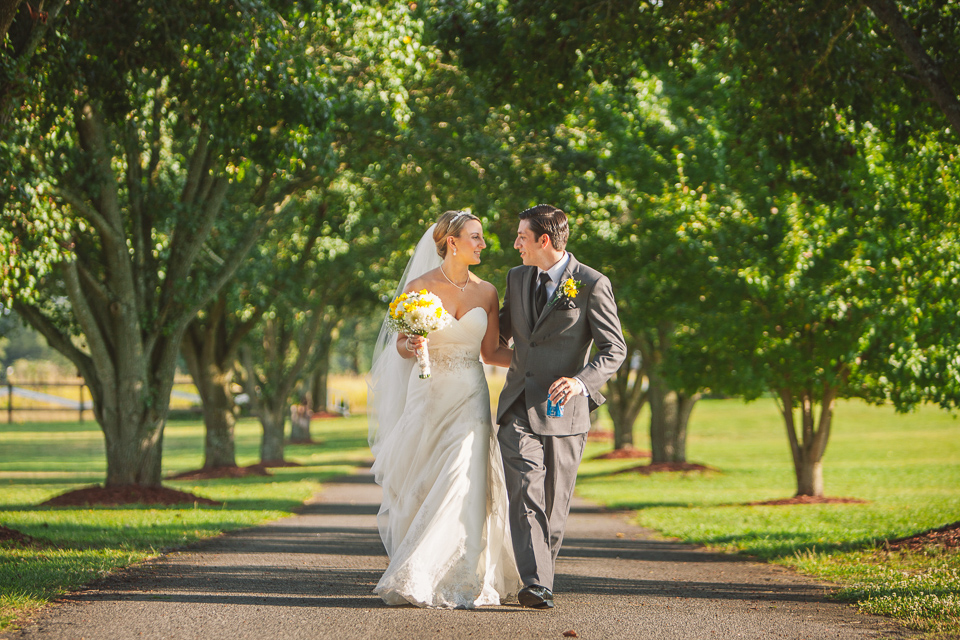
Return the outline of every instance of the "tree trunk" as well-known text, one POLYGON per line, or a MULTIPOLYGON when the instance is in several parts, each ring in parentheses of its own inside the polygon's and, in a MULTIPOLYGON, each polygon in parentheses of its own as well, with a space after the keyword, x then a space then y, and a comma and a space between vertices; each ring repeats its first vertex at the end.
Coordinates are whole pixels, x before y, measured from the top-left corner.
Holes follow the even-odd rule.
POLYGON ((317 412, 326 410, 328 402, 328 384, 330 365, 330 351, 332 344, 332 338, 329 334, 318 336, 319 343, 317 348, 322 351, 317 356, 317 365, 310 377, 310 394, 311 398, 310 411, 317 412))
POLYGON ((0 42, 2 42, 12 23, 22 0, 0 0, 0 42))
POLYGON ((75 264, 67 263, 62 270, 74 312, 78 316, 91 351, 90 355, 80 352, 68 337, 36 308, 16 302, 14 308, 25 320, 45 336, 52 347, 65 355, 75 364, 90 390, 94 415, 104 434, 107 465, 105 485, 109 487, 134 485, 159 486, 161 482, 162 438, 168 411, 175 370, 177 348, 183 331, 145 340, 135 313, 121 305, 113 304, 103 316, 95 316, 82 291, 75 264))
POLYGON ((263 431, 260 450, 261 464, 267 465, 284 463, 284 439, 286 416, 284 402, 279 408, 267 406, 261 403, 261 409, 260 420, 263 431))
POLYGON ((237 409, 232 390, 235 373, 236 351, 240 339, 248 334, 255 324, 257 316, 245 322, 237 324, 231 334, 225 325, 228 319, 226 296, 221 296, 206 311, 203 322, 199 317, 193 320, 187 330, 181 350, 189 372, 201 397, 205 429, 204 458, 204 469, 236 467, 235 438, 235 429, 237 409))
MULTIPOLYGON (((152 421, 140 422, 135 429, 124 428, 121 424, 110 417, 99 423, 105 435, 107 467, 105 486, 112 487, 133 485, 150 486, 159 486, 161 482, 161 470, 163 421, 152 421)), ((135 409, 124 413, 133 414, 140 412, 135 409)), ((132 405, 138 404, 135 400, 131 400, 132 405)), ((97 401, 94 399, 95 413, 97 401)), ((128 428, 131 423, 124 425, 128 428)))
POLYGON ((796 469, 797 483, 797 496, 824 496, 824 485, 822 469, 822 460, 812 460, 805 452, 801 454, 802 460, 800 467, 796 469))
POLYGON ((633 362, 628 361, 614 375, 607 384, 608 395, 607 408, 614 426, 614 449, 621 449, 632 448, 634 444, 633 432, 636 421, 647 399, 645 388, 645 371, 641 362, 635 367, 633 362))
POLYGON ((195 327, 191 326, 182 348, 183 356, 201 399, 205 430, 204 453, 204 469, 236 467, 234 430, 236 421, 236 407, 231 389, 234 369, 232 365, 226 370, 222 369, 212 357, 212 349, 204 348, 208 344, 201 340, 195 327))
MULTIPOLYGON (((243 368, 243 382, 252 410, 260 422, 262 430, 260 456, 262 465, 284 463, 284 439, 287 408, 287 400, 293 385, 288 386, 282 382, 270 381, 260 376, 254 361, 253 350, 249 344, 240 349, 240 361, 243 368)), ((275 351, 276 343, 277 323, 269 319, 265 324, 263 342, 266 355, 266 365, 271 363, 271 356, 282 364, 282 357, 278 358, 275 351)), ((285 353, 286 349, 280 349, 281 353, 285 353)))
POLYGON ((822 497, 824 493, 824 485, 822 469, 822 459, 829 439, 836 396, 836 389, 825 385, 822 397, 819 419, 815 416, 816 400, 811 390, 807 389, 797 393, 784 389, 779 391, 780 410, 784 420, 793 459, 797 488, 796 496, 822 497), (800 418, 800 428, 798 433, 796 421, 797 411, 800 418), (799 408, 797 404, 795 398, 799 398, 799 408))
POLYGON ((650 432, 652 455, 651 463, 686 462, 686 446, 687 426, 694 406, 701 394, 686 395, 668 388, 664 380, 655 372, 650 373, 650 388, 648 392, 651 411, 650 432))
POLYGON ((333 311, 321 307, 312 310, 307 318, 297 318, 295 314, 278 314, 262 323, 262 336, 249 342, 240 349, 241 361, 244 371, 244 384, 254 409, 263 425, 263 437, 261 449, 261 460, 264 464, 283 461, 283 436, 289 398, 303 372, 317 366, 318 350, 325 341, 329 350, 329 335, 339 320, 333 311))
POLYGON ((290 410, 291 433, 290 438, 290 443, 311 443, 312 439, 310 431, 310 427, 312 414, 311 401, 311 395, 308 391, 298 404, 291 405, 290 410))
POLYGON ((235 440, 236 407, 230 388, 232 380, 232 373, 228 376, 221 376, 209 381, 208 394, 202 401, 205 428, 204 461, 203 469, 236 467, 235 440))

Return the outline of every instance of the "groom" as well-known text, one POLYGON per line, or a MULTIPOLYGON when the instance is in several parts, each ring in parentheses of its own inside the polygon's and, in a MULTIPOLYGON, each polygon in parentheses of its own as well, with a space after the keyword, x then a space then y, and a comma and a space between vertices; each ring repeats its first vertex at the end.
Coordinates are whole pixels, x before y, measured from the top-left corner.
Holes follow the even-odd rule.
POLYGON ((564 249, 570 232, 564 211, 544 204, 522 211, 515 245, 524 264, 509 271, 503 307, 500 312, 500 340, 505 345, 513 338, 514 352, 497 409, 498 434, 508 492, 510 526, 518 569, 524 586, 517 595, 521 605, 536 608, 552 608, 555 562, 560 548, 578 470, 590 424, 589 412, 605 401, 599 389, 615 373, 625 358, 626 350, 610 281, 597 271, 582 264, 564 249), (562 416, 548 416, 547 397, 562 405, 562 416), (592 359, 588 356, 594 343, 599 351, 592 359))

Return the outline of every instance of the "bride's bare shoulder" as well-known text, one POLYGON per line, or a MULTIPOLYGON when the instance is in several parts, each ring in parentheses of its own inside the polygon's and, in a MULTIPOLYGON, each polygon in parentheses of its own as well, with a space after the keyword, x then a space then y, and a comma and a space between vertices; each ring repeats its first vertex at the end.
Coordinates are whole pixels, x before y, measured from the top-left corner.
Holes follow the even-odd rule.
POLYGON ((418 291, 425 289, 431 291, 434 284, 438 282, 439 269, 433 269, 407 283, 405 288, 405 292, 418 291))
POLYGON ((497 288, 491 283, 480 279, 478 283, 481 291, 482 298, 486 306, 490 305, 494 308, 498 308, 499 304, 499 294, 497 288))

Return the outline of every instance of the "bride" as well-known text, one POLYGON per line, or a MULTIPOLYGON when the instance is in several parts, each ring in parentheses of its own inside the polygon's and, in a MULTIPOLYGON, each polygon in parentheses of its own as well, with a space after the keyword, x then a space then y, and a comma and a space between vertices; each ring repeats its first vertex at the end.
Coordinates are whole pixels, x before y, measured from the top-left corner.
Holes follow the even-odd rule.
POLYGON ((498 604, 521 588, 507 521, 507 498, 498 442, 492 426, 489 392, 480 360, 508 367, 512 351, 499 345, 497 288, 473 275, 468 267, 478 263, 485 244, 479 218, 467 212, 449 211, 442 214, 421 239, 401 281, 398 293, 425 289, 439 296, 445 309, 455 318, 451 325, 424 338, 400 334, 394 337, 384 324, 376 347, 370 379, 370 445, 375 457, 373 472, 383 494, 377 525, 390 562, 374 591, 389 605, 413 604, 420 607, 465 608, 498 604), (420 380, 414 351, 428 341, 432 377, 420 380))

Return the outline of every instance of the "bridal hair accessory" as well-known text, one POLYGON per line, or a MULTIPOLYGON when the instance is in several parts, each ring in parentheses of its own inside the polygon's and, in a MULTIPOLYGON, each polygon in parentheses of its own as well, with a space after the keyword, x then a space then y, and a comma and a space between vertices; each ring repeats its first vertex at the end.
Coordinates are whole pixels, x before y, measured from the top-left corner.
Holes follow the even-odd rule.
MULTIPOLYGON (((447 280, 451 284, 462 292, 463 292, 469 283, 470 276, 468 271, 466 282, 462 286, 453 281, 450 277, 446 274, 441 265, 440 270, 442 274, 447 280)), ((456 250, 454 250, 454 255, 456 254, 456 250)))
MULTIPOLYGON (((418 292, 404 293, 393 300, 389 306, 388 322, 391 329, 399 333, 414 335, 426 336, 431 332, 442 329, 450 325, 453 317, 443 308, 440 298, 424 289, 418 292)), ((420 370, 419 378, 424 379, 431 377, 429 353, 426 345, 415 351, 420 370)))

